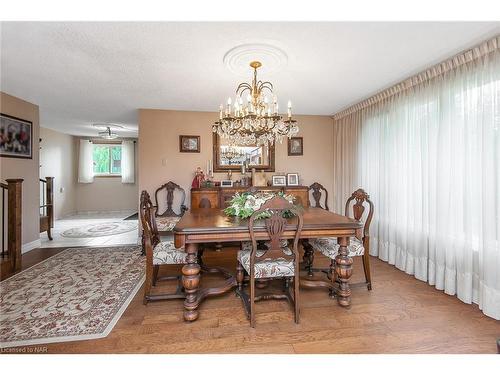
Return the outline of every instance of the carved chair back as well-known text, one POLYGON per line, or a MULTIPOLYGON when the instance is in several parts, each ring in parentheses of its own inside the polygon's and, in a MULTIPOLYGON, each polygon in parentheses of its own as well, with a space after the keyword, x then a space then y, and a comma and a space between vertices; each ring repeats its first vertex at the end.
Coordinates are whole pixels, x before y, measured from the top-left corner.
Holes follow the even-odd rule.
POLYGON ((374 206, 368 195, 364 190, 360 188, 353 192, 352 194, 348 199, 345 206, 345 216, 350 216, 349 210, 350 208, 351 202, 355 201, 352 207, 352 211, 354 219, 360 222, 366 209, 365 205, 365 201, 368 205, 368 210, 365 223, 363 229, 363 237, 369 238, 369 228, 372 220, 373 214, 374 206))
POLYGON ((309 191, 312 191, 313 203, 312 207, 316 207, 321 208, 327 210, 329 210, 328 205, 328 191, 320 183, 316 182, 313 183, 313 184, 309 186, 309 191), (324 208, 321 204, 321 200, 323 193, 321 192, 324 192, 324 208))
POLYGON ((157 227, 156 223, 155 216, 156 207, 152 204, 149 193, 144 190, 141 192, 140 201, 139 214, 143 231, 144 232, 143 239, 144 242, 143 245, 147 253, 148 248, 153 248, 160 242, 160 238, 157 227))
POLYGON ((160 191, 165 190, 166 192, 166 198, 165 202, 167 207, 163 213, 156 212, 156 216, 167 217, 178 217, 182 216, 187 209, 185 205, 185 201, 186 195, 185 190, 177 184, 171 181, 170 181, 158 188, 155 192, 155 204, 158 211, 160 206, 159 207, 158 195, 160 191), (174 192, 179 191, 181 195, 181 201, 179 213, 176 213, 172 208, 174 200, 174 192))
POLYGON ((282 197, 277 195, 264 203, 259 210, 255 211, 250 218, 248 225, 252 244, 252 248, 250 256, 250 264, 251 278, 254 279, 255 263, 260 259, 274 259, 283 258, 289 260, 293 260, 295 264, 295 270, 298 270, 298 244, 303 224, 303 217, 301 212, 292 204, 282 197), (263 254, 258 257, 257 250, 257 244, 254 226, 257 217, 264 212, 271 214, 269 218, 263 219, 265 223, 265 227, 270 239, 270 244, 268 249, 262 249, 263 254), (292 255, 286 255, 283 251, 281 244, 281 240, 286 229, 288 231, 295 230, 292 251, 292 255), (282 216, 287 211, 293 212, 297 219, 297 224, 290 228, 288 220, 282 216))

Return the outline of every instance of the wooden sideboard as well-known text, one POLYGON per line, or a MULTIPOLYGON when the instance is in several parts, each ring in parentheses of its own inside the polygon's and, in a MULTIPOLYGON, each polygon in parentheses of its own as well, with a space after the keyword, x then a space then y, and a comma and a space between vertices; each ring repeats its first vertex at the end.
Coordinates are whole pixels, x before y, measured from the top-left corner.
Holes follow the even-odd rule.
MULTIPOLYGON (((191 188, 191 208, 226 208, 233 195, 238 192, 241 193, 249 190, 249 187, 214 187, 210 188, 191 188)), ((283 191, 287 194, 290 194, 296 197, 295 203, 299 204, 305 207, 309 207, 309 194, 307 186, 294 186, 274 187, 255 187, 260 191, 265 191, 276 192, 283 191)))

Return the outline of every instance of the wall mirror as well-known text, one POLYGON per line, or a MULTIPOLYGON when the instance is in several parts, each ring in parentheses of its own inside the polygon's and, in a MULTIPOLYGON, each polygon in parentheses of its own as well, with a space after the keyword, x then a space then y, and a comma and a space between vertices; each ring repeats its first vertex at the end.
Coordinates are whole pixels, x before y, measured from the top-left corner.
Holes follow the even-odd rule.
POLYGON ((213 150, 214 172, 224 172, 230 170, 235 171, 239 171, 244 162, 247 161, 248 169, 253 169, 274 172, 275 168, 275 150, 274 145, 256 146, 258 145, 236 145, 229 142, 229 140, 220 138, 219 134, 213 133, 213 150))

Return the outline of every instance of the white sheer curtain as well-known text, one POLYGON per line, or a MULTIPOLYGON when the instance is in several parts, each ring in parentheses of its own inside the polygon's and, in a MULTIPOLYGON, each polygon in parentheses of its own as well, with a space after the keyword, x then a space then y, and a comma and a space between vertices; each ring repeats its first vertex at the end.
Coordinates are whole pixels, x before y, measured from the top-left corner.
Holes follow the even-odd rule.
POLYGON ((134 141, 124 140, 122 143, 122 152, 121 169, 122 183, 135 183, 135 146, 134 141))
POLYGON ((91 183, 94 181, 93 162, 93 145, 91 141, 81 139, 79 145, 79 150, 78 173, 78 183, 91 183))
POLYGON ((477 303, 486 315, 500 320, 500 53, 498 49, 493 52, 397 94, 335 122, 336 154, 336 210, 340 209, 349 192, 360 185, 369 193, 375 205, 375 219, 371 227, 372 245, 370 253, 406 272, 467 303, 477 303))

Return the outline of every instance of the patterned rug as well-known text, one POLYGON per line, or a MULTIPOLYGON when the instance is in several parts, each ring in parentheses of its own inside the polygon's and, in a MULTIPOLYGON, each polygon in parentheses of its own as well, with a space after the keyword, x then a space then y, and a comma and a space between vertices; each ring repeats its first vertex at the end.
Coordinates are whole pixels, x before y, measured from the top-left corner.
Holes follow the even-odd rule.
POLYGON ((138 226, 137 223, 132 222, 128 221, 120 221, 116 222, 110 222, 95 224, 91 224, 79 227, 73 228, 66 230, 60 234, 64 237, 75 238, 89 238, 96 237, 107 236, 125 233, 130 231, 137 230, 138 226))
POLYGON ((107 336, 144 282, 145 261, 139 246, 126 246, 103 248, 69 248, 30 268, 15 275, 0 283, 0 348, 28 345, 101 338, 107 336))

